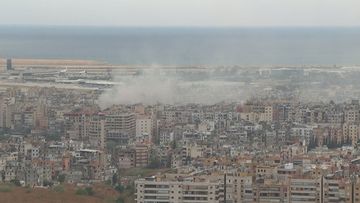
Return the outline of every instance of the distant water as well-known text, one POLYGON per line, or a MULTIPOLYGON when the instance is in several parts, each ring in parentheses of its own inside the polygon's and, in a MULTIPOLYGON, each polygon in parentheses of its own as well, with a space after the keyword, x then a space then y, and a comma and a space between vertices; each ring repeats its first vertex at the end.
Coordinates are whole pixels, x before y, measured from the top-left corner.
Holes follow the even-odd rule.
POLYGON ((257 65, 280 64, 298 65, 321 64, 340 64, 347 65, 360 64, 360 28, 129 28, 75 27, 41 27, 19 26, 1 26, 0 31, 0 57, 25 58, 87 59, 104 61, 115 64, 178 64, 182 65, 197 64, 230 65, 257 65))

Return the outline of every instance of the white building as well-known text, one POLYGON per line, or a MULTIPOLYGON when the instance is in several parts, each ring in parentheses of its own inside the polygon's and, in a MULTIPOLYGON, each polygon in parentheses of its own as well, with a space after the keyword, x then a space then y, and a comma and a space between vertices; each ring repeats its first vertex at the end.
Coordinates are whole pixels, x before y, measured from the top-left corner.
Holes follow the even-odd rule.
POLYGON ((149 137, 151 141, 151 139, 153 130, 153 122, 150 116, 138 116, 136 119, 136 137, 141 137, 145 135, 149 137))

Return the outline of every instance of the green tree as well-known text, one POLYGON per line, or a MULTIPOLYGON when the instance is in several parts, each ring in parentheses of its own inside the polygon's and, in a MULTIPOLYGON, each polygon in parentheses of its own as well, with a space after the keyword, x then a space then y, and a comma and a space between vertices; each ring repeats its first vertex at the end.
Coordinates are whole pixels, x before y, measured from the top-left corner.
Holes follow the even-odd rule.
POLYGON ((84 188, 79 188, 76 192, 77 195, 84 195, 91 196, 95 194, 95 193, 92 188, 93 187, 88 187, 84 188))
POLYGON ((116 201, 116 203, 125 203, 125 199, 123 197, 119 197, 116 201))
POLYGON ((86 187, 85 190, 87 194, 87 195, 91 196, 95 194, 95 192, 94 192, 92 187, 86 187))
POLYGON ((13 179, 9 182, 13 184, 14 184, 14 185, 19 187, 20 185, 21 187, 21 184, 19 180, 17 179, 13 179))
POLYGON ((65 174, 61 174, 59 175, 58 175, 57 179, 60 183, 64 183, 66 178, 65 174))
POLYGON ((44 180, 43 183, 44 188, 45 187, 49 187, 53 186, 53 182, 52 182, 48 180, 44 180))
POLYGON ((112 185, 117 185, 118 181, 118 176, 116 172, 112 177, 112 185))
POLYGON ((121 193, 122 192, 126 189, 125 188, 121 183, 119 183, 115 186, 115 190, 116 190, 121 193))

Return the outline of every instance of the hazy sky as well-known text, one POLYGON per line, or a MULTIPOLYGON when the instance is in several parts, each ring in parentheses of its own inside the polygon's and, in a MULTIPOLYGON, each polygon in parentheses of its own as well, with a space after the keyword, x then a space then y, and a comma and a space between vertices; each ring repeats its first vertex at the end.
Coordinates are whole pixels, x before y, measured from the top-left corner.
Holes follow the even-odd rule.
POLYGON ((360 0, 0 0, 0 24, 24 24, 57 25, 94 25, 117 26, 360 26, 360 0))

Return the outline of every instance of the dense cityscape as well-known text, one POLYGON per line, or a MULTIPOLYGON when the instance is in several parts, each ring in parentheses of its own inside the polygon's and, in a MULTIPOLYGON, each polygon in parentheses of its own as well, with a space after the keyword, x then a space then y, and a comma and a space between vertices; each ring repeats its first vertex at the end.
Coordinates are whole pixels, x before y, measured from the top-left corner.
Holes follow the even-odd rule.
POLYGON ((360 203, 360 0, 138 0, 1 0, 0 25, 0 203, 360 203))
POLYGON ((123 201, 140 203, 161 202, 345 202, 360 202, 359 158, 360 108, 358 86, 359 67, 260 67, 256 68, 212 67, 160 67, 162 73, 170 77, 176 76, 179 87, 172 88, 183 100, 175 99, 165 104, 162 98, 147 98, 153 94, 143 96, 144 102, 124 103, 118 87, 129 80, 145 80, 146 67, 117 67, 93 62, 75 61, 26 61, 8 59, 3 66, 0 97, 0 162, 1 182, 27 187, 55 188, 63 184, 86 186, 85 192, 92 193, 96 184, 107 184, 119 191, 131 194, 123 201), (198 102, 196 95, 211 89, 219 94, 203 103, 198 102), (221 86, 222 93, 207 84, 215 81, 224 84, 226 80, 239 82, 232 86, 221 86), (109 96, 115 98, 110 102, 106 102, 109 96), (222 97, 227 94, 233 97, 222 97), (313 99, 313 95, 320 95, 313 99), (239 89, 244 89, 238 94, 239 89))

